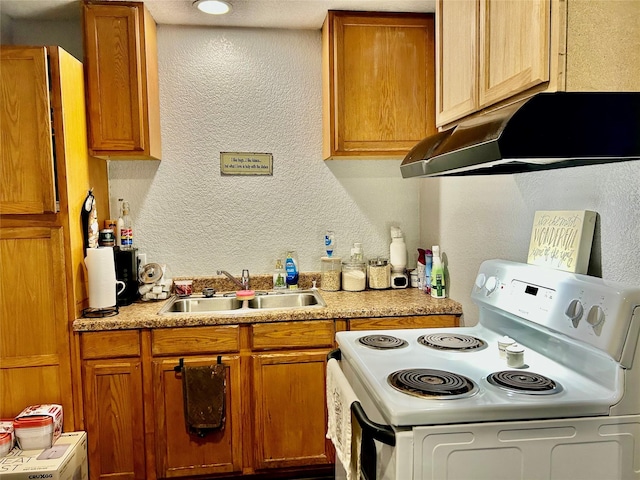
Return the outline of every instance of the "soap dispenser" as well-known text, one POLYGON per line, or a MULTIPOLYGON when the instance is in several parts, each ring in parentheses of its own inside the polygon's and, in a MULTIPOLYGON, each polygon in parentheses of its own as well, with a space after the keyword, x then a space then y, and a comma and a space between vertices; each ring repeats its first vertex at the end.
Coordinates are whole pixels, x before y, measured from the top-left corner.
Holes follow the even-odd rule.
POLYGON ((279 257, 276 261, 275 267, 273 275, 273 290, 285 289, 287 288, 286 281, 286 272, 283 266, 282 261, 279 257))

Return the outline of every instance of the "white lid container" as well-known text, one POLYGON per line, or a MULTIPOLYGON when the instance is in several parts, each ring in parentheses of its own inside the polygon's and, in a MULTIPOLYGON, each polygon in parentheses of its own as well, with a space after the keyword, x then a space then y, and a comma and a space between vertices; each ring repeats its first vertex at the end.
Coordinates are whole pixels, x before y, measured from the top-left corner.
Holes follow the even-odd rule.
POLYGON ((51 448, 54 439, 53 436, 54 429, 53 418, 47 415, 34 415, 29 417, 17 418, 14 422, 14 428, 16 439, 21 450, 31 450, 51 448))
POLYGON ((10 433, 0 433, 0 457, 3 457, 7 455, 12 448, 12 434, 10 433))

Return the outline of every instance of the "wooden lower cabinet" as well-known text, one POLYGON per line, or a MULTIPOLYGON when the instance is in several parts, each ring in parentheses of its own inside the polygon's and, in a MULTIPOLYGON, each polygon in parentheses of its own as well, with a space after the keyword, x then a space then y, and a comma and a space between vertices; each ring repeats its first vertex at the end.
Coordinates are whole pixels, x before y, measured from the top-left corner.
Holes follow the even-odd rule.
MULTIPOLYGON (((238 472, 242 471, 242 456, 240 358, 236 355, 229 356, 224 355, 220 358, 226 367, 225 423, 222 429, 214 431, 202 437, 188 433, 185 423, 182 381, 182 374, 173 370, 178 364, 179 358, 163 359, 154 359, 152 363, 153 375, 155 425, 156 439, 156 471, 159 478, 168 478, 199 475, 208 475, 238 472)), ((218 357, 194 356, 184 359, 184 366, 197 366, 215 364, 218 357)))
POLYGON ((139 331, 125 331, 99 332, 86 333, 81 336, 81 346, 83 382, 84 426, 87 432, 88 444, 89 473, 91 480, 107 479, 130 480, 146 479, 145 458, 144 413, 142 362, 140 356, 139 331))
POLYGON ((326 357, 329 349, 311 351, 259 354, 252 356, 254 390, 253 388, 255 460, 256 469, 268 469, 326 464, 331 463, 329 452, 330 448, 326 439, 325 376, 326 357))
POLYGON ((89 470, 91 479, 115 479, 129 480, 146 478, 145 469, 142 387, 142 371, 140 359, 87 360, 83 365, 84 381, 85 420, 88 437, 89 470))
POLYGON ((327 418, 325 395, 326 356, 335 345, 335 329, 367 330, 372 329, 450 327, 459 326, 459 316, 449 315, 278 322, 236 325, 94 332, 79 333, 79 347, 82 363, 84 427, 88 434, 90 480, 110 479, 151 480, 180 477, 199 478, 226 478, 257 474, 261 478, 295 478, 330 472, 334 460, 334 448, 326 438, 327 418), (188 433, 185 422, 181 371, 175 371, 181 359, 186 366, 211 365, 220 361, 226 365, 225 427, 202 437, 188 433))

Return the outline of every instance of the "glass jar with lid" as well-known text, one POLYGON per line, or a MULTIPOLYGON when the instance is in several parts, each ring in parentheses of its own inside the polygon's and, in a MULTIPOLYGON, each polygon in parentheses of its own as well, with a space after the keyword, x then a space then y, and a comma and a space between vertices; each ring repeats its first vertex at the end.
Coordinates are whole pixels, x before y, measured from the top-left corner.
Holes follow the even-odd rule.
POLYGON ((366 287, 366 264, 361 261, 349 261, 342 264, 342 289, 346 291, 363 291, 366 287))
POLYGON ((368 280, 369 288, 374 289, 386 289, 390 287, 390 275, 391 269, 387 258, 377 257, 379 258, 370 259, 368 266, 368 280))
POLYGON ((342 265, 340 257, 321 257, 321 274, 320 289, 327 291, 336 291, 340 290, 341 284, 341 269, 342 265))

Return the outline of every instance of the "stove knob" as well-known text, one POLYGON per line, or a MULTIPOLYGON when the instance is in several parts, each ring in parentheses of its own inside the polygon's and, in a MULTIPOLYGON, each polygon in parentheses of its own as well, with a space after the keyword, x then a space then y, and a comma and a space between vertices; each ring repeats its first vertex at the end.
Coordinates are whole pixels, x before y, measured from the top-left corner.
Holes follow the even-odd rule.
POLYGON ((584 311, 583 305, 581 303, 578 299, 573 299, 569 304, 565 312, 565 314, 572 322, 574 328, 577 328, 580 320, 582 318, 584 311))
POLYGON ((587 322, 593 326, 594 333, 599 336, 602 330, 604 324, 605 316, 604 312, 600 306, 595 305, 590 308, 587 317, 587 322))
POLYGON ((498 285, 498 281, 497 277, 493 276, 491 277, 490 277, 486 280, 485 287, 487 291, 487 295, 489 295, 495 291, 498 285))
POLYGON ((486 280, 486 277, 484 273, 479 273, 476 278, 475 282, 475 286, 479 289, 483 289, 482 288, 485 284, 486 280))

